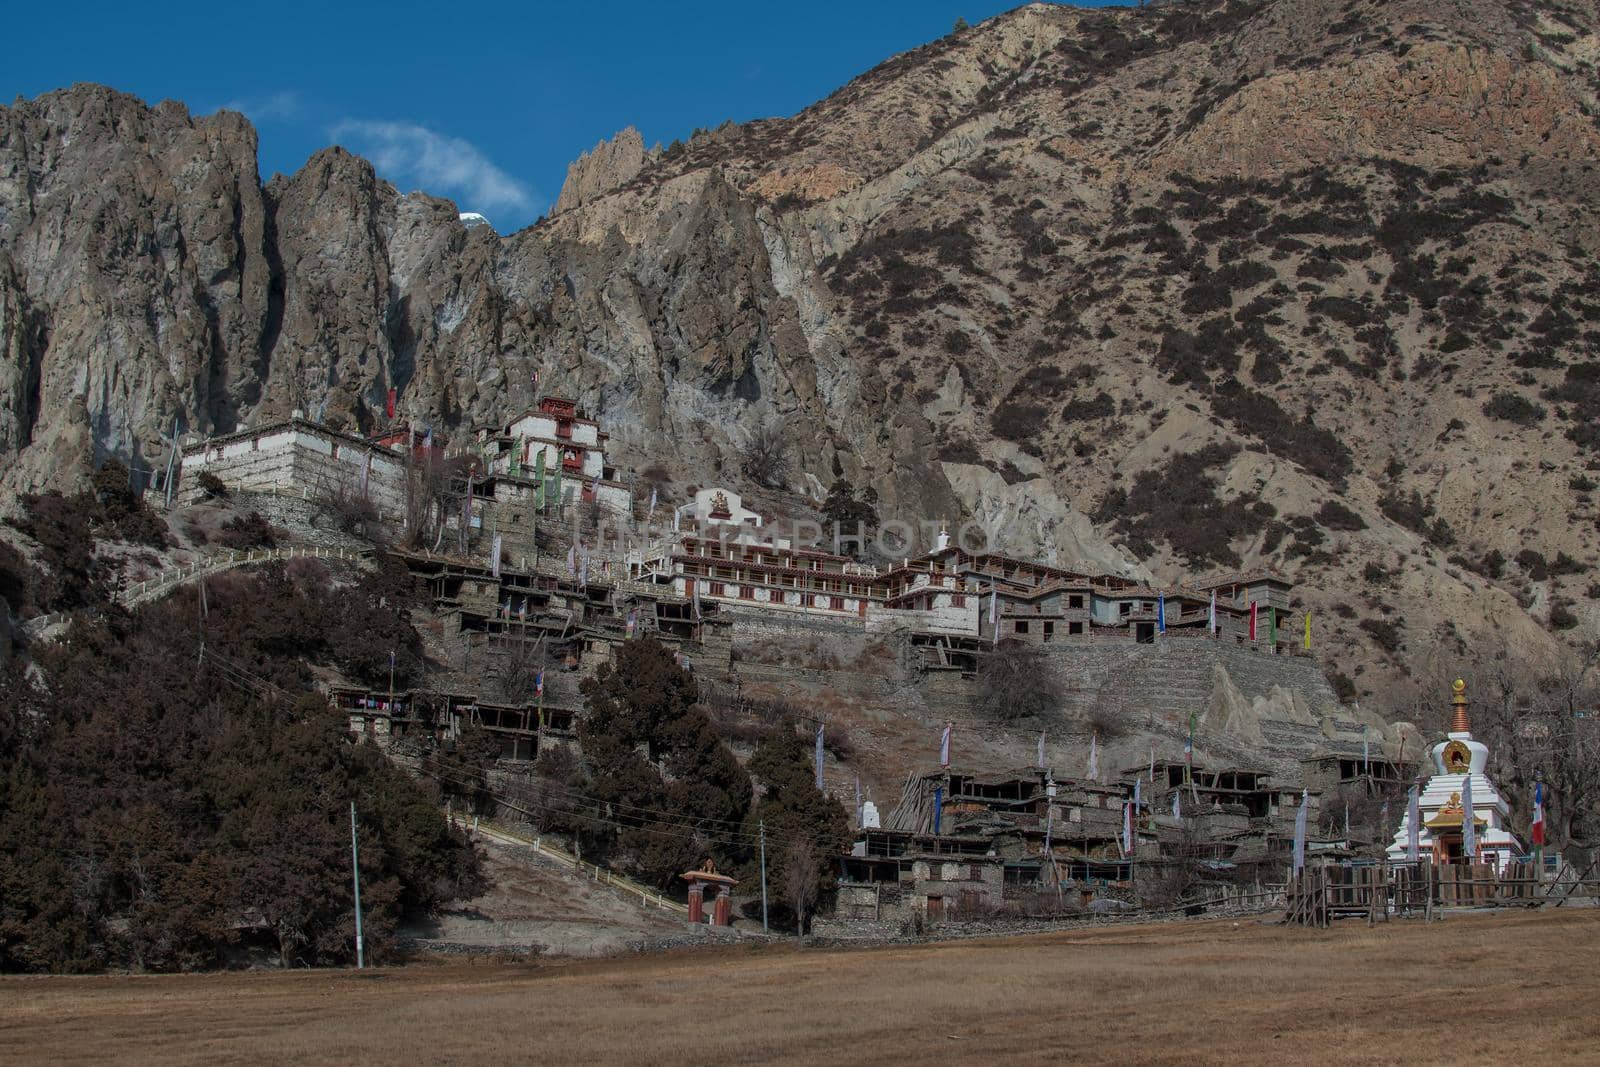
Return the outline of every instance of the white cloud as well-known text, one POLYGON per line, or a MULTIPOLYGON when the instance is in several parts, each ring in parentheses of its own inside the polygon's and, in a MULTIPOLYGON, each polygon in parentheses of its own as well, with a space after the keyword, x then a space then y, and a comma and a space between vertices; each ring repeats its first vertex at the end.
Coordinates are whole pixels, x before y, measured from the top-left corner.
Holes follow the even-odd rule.
POLYGON ((482 211, 505 210, 530 214, 534 203, 534 192, 501 170, 471 143, 411 123, 349 120, 338 123, 330 132, 331 137, 366 158, 391 181, 449 195, 464 209, 482 211))
POLYGON ((289 121, 301 116, 303 106, 300 94, 292 89, 259 96, 233 99, 220 105, 219 110, 231 110, 245 115, 254 123, 289 121))

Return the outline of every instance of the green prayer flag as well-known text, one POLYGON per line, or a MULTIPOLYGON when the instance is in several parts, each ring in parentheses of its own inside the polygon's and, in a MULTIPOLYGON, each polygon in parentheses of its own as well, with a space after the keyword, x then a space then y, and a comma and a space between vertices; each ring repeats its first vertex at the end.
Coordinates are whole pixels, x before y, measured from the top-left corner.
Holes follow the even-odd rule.
POLYGON ((542 511, 544 507, 545 493, 545 450, 541 444, 535 459, 535 508, 542 511))

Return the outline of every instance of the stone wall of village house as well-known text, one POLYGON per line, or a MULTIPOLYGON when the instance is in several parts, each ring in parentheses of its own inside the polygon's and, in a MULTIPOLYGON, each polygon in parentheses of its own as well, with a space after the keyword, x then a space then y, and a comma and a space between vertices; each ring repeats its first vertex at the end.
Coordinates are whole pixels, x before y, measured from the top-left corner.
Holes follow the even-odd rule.
POLYGON ((190 505, 202 497, 197 478, 202 470, 213 474, 234 490, 284 493, 309 498, 359 494, 361 472, 367 457, 372 456, 366 494, 376 508, 397 515, 404 507, 406 470, 402 459, 386 450, 321 433, 297 424, 261 434, 222 441, 186 452, 181 461, 179 502, 190 505))
POLYGON ((1004 869, 1002 863, 975 859, 931 857, 916 859, 912 865, 913 880, 910 889, 909 909, 927 914, 929 897, 942 897, 945 918, 985 913, 1002 902, 1004 885, 1004 869))

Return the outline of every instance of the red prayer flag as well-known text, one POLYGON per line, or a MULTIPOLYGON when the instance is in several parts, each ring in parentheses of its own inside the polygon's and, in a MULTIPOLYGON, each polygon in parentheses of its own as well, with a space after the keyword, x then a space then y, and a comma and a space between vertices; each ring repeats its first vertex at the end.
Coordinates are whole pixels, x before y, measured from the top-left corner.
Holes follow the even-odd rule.
POLYGON ((386 417, 393 419, 396 413, 397 395, 397 389, 391 388, 387 391, 386 404, 386 417))

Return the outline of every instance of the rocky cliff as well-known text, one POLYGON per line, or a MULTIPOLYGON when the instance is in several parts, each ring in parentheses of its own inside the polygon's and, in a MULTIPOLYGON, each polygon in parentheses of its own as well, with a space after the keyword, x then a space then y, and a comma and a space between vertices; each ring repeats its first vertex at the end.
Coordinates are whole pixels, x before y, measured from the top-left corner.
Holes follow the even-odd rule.
POLYGON ((382 423, 384 392, 398 388, 403 417, 453 427, 501 419, 531 401, 530 370, 607 421, 624 464, 662 462, 681 484, 741 483, 740 445, 752 420, 777 421, 793 440, 793 476, 765 504, 798 509, 837 472, 878 489, 883 513, 1002 521, 1010 548, 1107 566, 1140 561, 1156 576, 1270 563, 1302 582, 1322 647, 1363 692, 1405 705, 1403 682, 1498 647, 1540 655, 1600 630, 1594 490, 1600 478, 1600 264, 1595 260, 1600 41, 1593 5, 1541 0, 1198 0, 1111 11, 1033 4, 889 60, 793 118, 728 125, 655 155, 626 132, 575 164, 553 217, 507 238, 461 227, 451 203, 394 191, 364 161, 330 148, 293 176, 261 184, 249 124, 83 85, 0 110, 0 437, 12 489, 72 478, 105 454, 146 465, 171 427, 214 433, 301 407, 370 430, 382 423))

